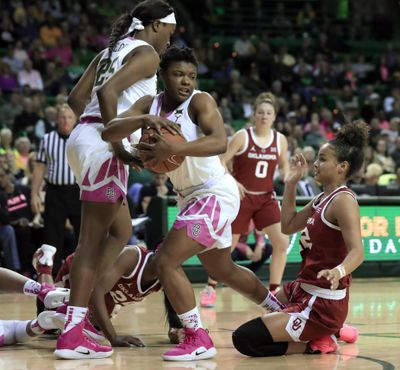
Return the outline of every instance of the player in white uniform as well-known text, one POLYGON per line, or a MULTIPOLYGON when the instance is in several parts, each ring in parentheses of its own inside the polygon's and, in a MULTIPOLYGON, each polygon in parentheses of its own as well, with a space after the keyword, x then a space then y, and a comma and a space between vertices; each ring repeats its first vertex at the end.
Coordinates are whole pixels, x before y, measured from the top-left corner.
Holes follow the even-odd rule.
POLYGON ((155 75, 159 62, 159 55, 164 52, 176 27, 175 14, 169 4, 161 0, 147 0, 138 4, 131 13, 126 13, 117 20, 111 32, 109 48, 102 51, 92 62, 70 94, 68 101, 77 116, 81 117, 80 122, 72 132, 67 144, 68 159, 80 186, 82 205, 82 222, 80 236, 70 276, 71 288, 71 295, 63 333, 58 339, 55 353, 57 357, 68 359, 91 358, 101 358, 110 356, 112 352, 111 346, 102 346, 87 339, 83 333, 83 329, 88 309, 88 302, 95 283, 113 262, 129 238, 131 233, 130 214, 125 200, 128 169, 124 164, 131 164, 135 159, 133 155, 125 149, 120 141, 112 144, 112 148, 101 139, 101 132, 105 124, 136 101, 139 97, 156 93, 156 79, 155 75))
POLYGON ((163 355, 164 360, 181 361, 202 359, 214 356, 216 352, 212 340, 202 326, 192 287, 181 267, 182 262, 192 256, 197 254, 208 273, 227 284, 255 302, 272 310, 279 310, 281 305, 269 292, 252 272, 235 264, 231 259, 230 248, 232 242, 231 225, 239 209, 239 190, 233 177, 225 171, 218 156, 226 150, 227 141, 222 118, 215 102, 209 94, 194 89, 197 75, 197 61, 192 49, 172 47, 164 54, 160 65, 165 91, 156 97, 145 97, 136 102, 131 109, 120 118, 112 121, 102 134, 104 139, 111 142, 115 141, 144 125, 167 125, 168 121, 179 125, 187 142, 180 144, 169 144, 160 134, 155 134, 157 141, 154 145, 142 143, 138 145, 139 150, 145 151, 151 161, 160 162, 174 154, 185 156, 185 160, 180 167, 168 174, 179 196, 179 213, 173 227, 167 235, 160 250, 155 258, 158 275, 166 293, 184 328, 185 340, 163 355), (149 112, 149 116, 137 116, 149 112))
MULTIPOLYGON (((47 308, 55 308, 63 304, 65 300, 68 300, 69 293, 69 289, 61 288, 57 288, 53 285, 43 283, 39 283, 11 270, 0 268, 0 292, 9 293, 22 293, 29 296, 35 296, 39 298, 47 308)), ((56 327, 50 318, 53 311, 42 311, 37 318, 29 321, 13 320, 0 320, 0 347, 13 344, 25 342, 39 334, 43 334, 45 330, 55 329, 56 327)))

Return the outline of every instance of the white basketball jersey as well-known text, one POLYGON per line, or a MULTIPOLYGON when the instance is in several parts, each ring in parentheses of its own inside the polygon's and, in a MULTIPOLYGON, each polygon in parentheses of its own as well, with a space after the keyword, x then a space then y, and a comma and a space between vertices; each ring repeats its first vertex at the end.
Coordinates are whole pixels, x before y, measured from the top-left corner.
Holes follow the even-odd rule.
MULTIPOLYGON (((97 66, 96 76, 91 95, 91 99, 87 106, 86 106, 81 118, 85 116, 101 117, 101 113, 97 96, 97 92, 102 85, 123 66, 124 58, 137 47, 146 45, 152 46, 142 40, 138 40, 131 37, 127 37, 119 41, 118 41, 109 59, 108 50, 104 50, 103 54, 97 66)), ((157 91, 157 77, 155 75, 147 79, 140 80, 122 92, 122 93, 118 99, 117 112, 118 115, 130 108, 132 104, 145 95, 155 95, 157 91)))
MULTIPOLYGON (((167 173, 176 191, 182 191, 192 187, 206 183, 210 179, 225 175, 225 170, 218 156, 202 157, 194 157, 186 156, 184 162, 175 170, 167 173)), ((192 121, 189 115, 188 109, 193 96, 201 91, 195 90, 191 96, 181 104, 178 108, 171 112, 162 116, 180 125, 183 135, 188 142, 193 141, 204 136, 199 126, 192 121)), ((160 115, 163 92, 154 98, 149 113, 155 115, 160 115)))

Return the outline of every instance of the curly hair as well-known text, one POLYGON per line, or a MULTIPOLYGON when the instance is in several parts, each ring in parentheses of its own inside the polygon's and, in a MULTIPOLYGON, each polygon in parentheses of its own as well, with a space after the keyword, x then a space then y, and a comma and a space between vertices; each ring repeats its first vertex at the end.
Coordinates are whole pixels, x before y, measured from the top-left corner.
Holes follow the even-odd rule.
POLYGON ((162 56, 160 63, 161 70, 167 70, 170 64, 174 62, 185 62, 193 64, 197 69, 198 61, 192 48, 184 47, 182 48, 174 45, 169 48, 166 51, 162 56))
POLYGON ((347 161, 349 164, 349 170, 347 174, 347 178, 351 177, 356 172, 362 167, 364 160, 364 147, 368 144, 369 134, 369 128, 367 124, 359 119, 350 123, 348 123, 341 127, 334 139, 329 142, 333 147, 339 162, 347 161))

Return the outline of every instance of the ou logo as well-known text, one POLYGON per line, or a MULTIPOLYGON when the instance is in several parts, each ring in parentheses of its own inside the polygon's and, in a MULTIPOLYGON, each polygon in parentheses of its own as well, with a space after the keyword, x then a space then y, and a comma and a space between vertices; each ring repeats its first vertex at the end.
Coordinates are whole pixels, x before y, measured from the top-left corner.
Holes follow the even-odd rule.
POLYGON ((195 238, 196 237, 200 234, 201 229, 201 225, 197 223, 193 225, 192 230, 192 234, 195 238))
POLYGON ((292 323, 292 328, 295 332, 296 331, 301 328, 302 324, 302 320, 300 318, 296 318, 292 323))

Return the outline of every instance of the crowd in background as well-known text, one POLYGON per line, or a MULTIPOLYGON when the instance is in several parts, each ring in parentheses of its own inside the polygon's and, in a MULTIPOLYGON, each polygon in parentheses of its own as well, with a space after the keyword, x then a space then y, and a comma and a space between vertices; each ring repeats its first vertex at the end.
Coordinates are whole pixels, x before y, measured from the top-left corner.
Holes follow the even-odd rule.
MULTIPOLYGON (((211 93, 215 98, 225 122, 228 135, 251 123, 253 99, 261 92, 270 91, 278 97, 279 107, 275 128, 286 135, 291 155, 302 149, 307 155, 311 178, 313 161, 320 145, 334 136, 339 127, 346 122, 361 118, 371 126, 370 144, 366 149, 366 163, 351 181, 358 193, 378 194, 400 195, 400 56, 394 36, 396 29, 382 9, 388 1, 375 1, 364 7, 364 1, 339 1, 334 3, 347 4, 348 13, 342 10, 334 23, 327 16, 323 1, 300 2, 282 1, 267 2, 246 1, 203 0, 190 7, 187 1, 171 1, 182 18, 175 42, 193 47, 199 60, 199 87, 211 93), (365 53, 350 46, 376 39, 381 45, 379 53, 365 53), (230 24, 221 24, 225 13, 229 13, 230 24), (244 16, 254 19, 247 30, 244 16), (221 27, 221 33, 216 35, 212 30, 221 27), (268 25, 264 28, 264 19, 268 20, 268 25), (203 17, 195 17, 200 11, 203 17)), ((0 178, 7 177, 0 185, 7 199, 18 190, 21 197, 26 195, 25 205, 13 221, 15 227, 28 227, 34 218, 29 205, 29 190, 33 165, 40 142, 45 134, 56 128, 57 105, 64 103, 69 92, 98 51, 108 46, 107 35, 113 19, 117 13, 115 4, 108 1, 101 4, 71 0, 43 1, 18 1, 0 2, 0 178)), ((37 233, 33 233, 29 243, 37 243, 37 233)), ((143 199, 148 193, 136 198, 143 199)), ((276 181, 279 190, 279 177, 276 181)))

